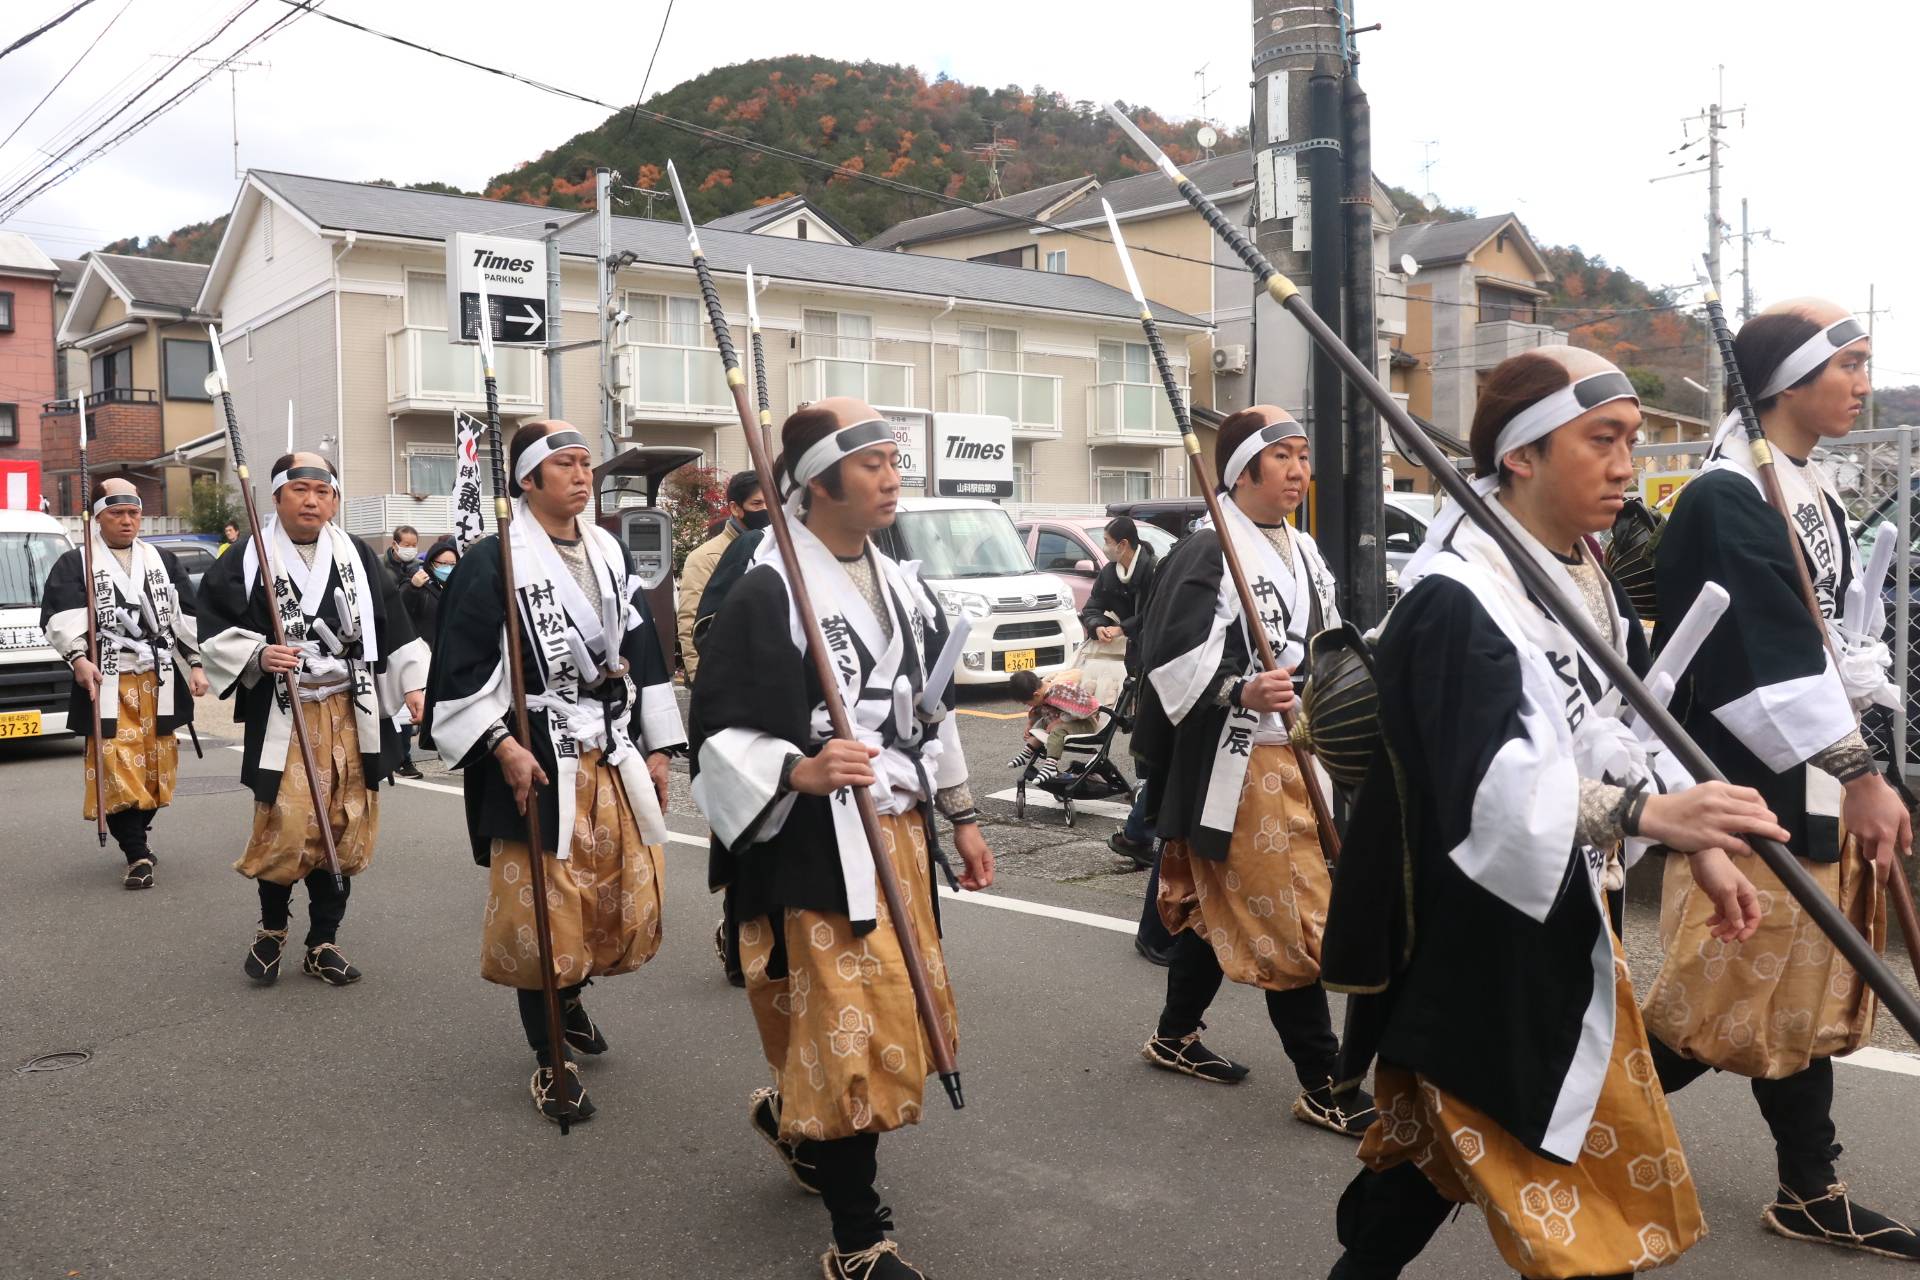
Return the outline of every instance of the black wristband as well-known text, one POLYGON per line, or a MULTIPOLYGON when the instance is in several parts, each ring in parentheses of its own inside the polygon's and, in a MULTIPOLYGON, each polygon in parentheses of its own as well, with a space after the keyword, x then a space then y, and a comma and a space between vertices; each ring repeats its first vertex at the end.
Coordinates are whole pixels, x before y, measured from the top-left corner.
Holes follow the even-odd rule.
POLYGON ((794 770, 802 761, 805 757, 796 751, 788 754, 781 768, 776 792, 776 796, 782 796, 792 791, 791 777, 794 770))
POLYGON ((1244 678, 1238 678, 1232 686, 1229 695, 1229 704, 1238 709, 1245 709, 1242 699, 1248 681, 1244 678))
POLYGON ((1621 826, 1623 834, 1630 837, 1638 837, 1642 817, 1650 794, 1645 789, 1645 783, 1641 782, 1634 785, 1629 791, 1623 803, 1621 826))
POLYGON ((1837 775, 1836 780, 1843 785, 1848 784, 1875 771, 1875 765, 1870 758, 1855 768, 1841 775, 1837 775))
POLYGON ((976 806, 971 806, 952 814, 946 815, 951 825, 956 826, 977 824, 979 820, 979 814, 976 806))

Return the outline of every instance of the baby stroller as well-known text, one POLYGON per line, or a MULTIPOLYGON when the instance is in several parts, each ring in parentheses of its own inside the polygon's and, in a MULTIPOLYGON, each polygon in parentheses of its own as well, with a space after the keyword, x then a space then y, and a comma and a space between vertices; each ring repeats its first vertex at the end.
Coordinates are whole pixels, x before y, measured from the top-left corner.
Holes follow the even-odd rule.
POLYGON ((1067 828, 1075 826, 1075 800, 1101 800, 1123 795, 1131 802, 1136 787, 1118 770, 1111 758, 1112 741, 1120 730, 1132 731, 1136 681, 1127 675, 1112 705, 1100 705, 1096 713, 1101 725, 1096 731, 1067 738, 1063 745, 1060 773, 1043 779, 1036 774, 1037 761, 1029 761, 1016 784, 1016 817, 1025 818, 1027 788, 1030 782, 1062 803, 1067 828))

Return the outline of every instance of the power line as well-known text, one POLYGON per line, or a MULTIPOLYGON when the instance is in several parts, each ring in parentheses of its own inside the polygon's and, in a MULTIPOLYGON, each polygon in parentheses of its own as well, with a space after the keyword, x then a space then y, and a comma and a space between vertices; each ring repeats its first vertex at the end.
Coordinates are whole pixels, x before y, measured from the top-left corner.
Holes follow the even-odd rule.
POLYGON ((93 51, 131 5, 132 0, 126 0, 121 7, 67 69, 14 127, 4 139, 0 139, 0 150, 4 149, 79 66, 93 51))
POLYGON ((0 60, 56 27, 93 2, 93 0, 80 0, 63 13, 36 29, 15 40, 4 49, 0 49, 0 60))
MULTIPOLYGON (((668 0, 659 31, 639 92, 635 100, 635 108, 645 101, 653 69, 664 38, 673 7, 674 0, 668 0)), ((626 132, 631 133, 634 116, 630 113, 626 132)))

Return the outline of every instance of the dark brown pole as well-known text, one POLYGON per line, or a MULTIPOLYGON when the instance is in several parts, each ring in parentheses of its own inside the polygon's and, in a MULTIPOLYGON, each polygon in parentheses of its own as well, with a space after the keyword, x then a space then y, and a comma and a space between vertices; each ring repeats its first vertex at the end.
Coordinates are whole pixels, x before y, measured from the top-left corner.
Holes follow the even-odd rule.
MULTIPOLYGON (((670 163, 669 172, 687 234, 692 261, 753 465, 767 500, 769 528, 783 562, 793 602, 804 626, 808 658, 820 687, 835 738, 856 741, 799 564, 769 457, 746 391, 745 381, 718 294, 679 186, 677 174, 670 163)), ((954 1053, 936 1007, 917 935, 898 876, 887 854, 869 788, 852 787, 853 796, 876 872, 876 878, 897 935, 919 1015, 931 1048, 937 1072, 955 1110, 965 1105, 954 1053)))
POLYGON ((79 455, 81 494, 80 500, 83 568, 86 580, 87 660, 94 668, 99 682, 90 698, 92 736, 90 745, 93 767, 97 834, 101 847, 105 847, 108 837, 106 818, 104 745, 99 700, 104 682, 100 672, 97 630, 97 600, 92 551, 92 501, 85 407, 85 392, 75 396, 79 417, 79 455))
MULTIPOLYGON (((1548 609, 1695 779, 1726 782, 1725 776, 1673 716, 1667 705, 1656 699, 1580 608, 1565 599, 1514 533, 1488 509, 1484 498, 1452 467, 1373 373, 1308 306, 1290 280, 1279 274, 1200 190, 1115 107, 1109 113, 1172 181, 1176 189, 1244 263, 1268 293, 1303 326, 1314 345, 1329 354, 1390 425, 1399 447, 1429 470, 1464 511, 1498 546, 1528 590, 1548 609)), ((1920 1003, 1782 843, 1749 834, 1748 843, 1834 945, 1862 975, 1910 1037, 1920 1043, 1920 1003)))
MULTIPOLYGON (((524 622, 517 601, 510 531, 513 518, 500 419, 489 302, 484 290, 479 297, 477 328, 482 357, 488 433, 495 493, 496 535, 499 543, 504 614, 503 640, 508 671, 514 734, 521 746, 533 755, 521 641, 524 622)), ((554 961, 538 783, 531 784, 525 813, 536 941, 548 1035, 548 1058, 552 1097, 561 1134, 565 1136, 578 1114, 567 1098, 564 1022, 554 961)), ((557 836, 570 839, 572 833, 562 832, 557 836)))
MULTIPOLYGON (((1718 295, 1709 282, 1705 296, 1710 327, 1721 358, 1726 388, 1738 413, 1768 500, 1784 523, 1804 604, 1837 667, 1837 658, 1805 555, 1800 550, 1799 535, 1789 512, 1771 447, 1746 387, 1735 353, 1734 338, 1718 295)), ((1920 920, 1917 916, 1911 886, 1896 854, 1888 874, 1888 891, 1910 955, 1920 959, 1920 920)), ((1905 762, 1895 762, 1894 767, 1900 769, 1905 762)))
MULTIPOLYGON (((249 525, 249 530, 265 582, 265 595, 273 643, 284 648, 287 642, 274 590, 274 573, 249 478, 242 437, 232 399, 217 331, 209 324, 208 329, 215 369, 207 378, 207 389, 221 403, 228 431, 229 445, 249 525)), ((295 742, 316 811, 316 821, 336 891, 344 891, 345 884, 323 792, 300 697, 297 670, 280 676, 286 689, 295 742)))

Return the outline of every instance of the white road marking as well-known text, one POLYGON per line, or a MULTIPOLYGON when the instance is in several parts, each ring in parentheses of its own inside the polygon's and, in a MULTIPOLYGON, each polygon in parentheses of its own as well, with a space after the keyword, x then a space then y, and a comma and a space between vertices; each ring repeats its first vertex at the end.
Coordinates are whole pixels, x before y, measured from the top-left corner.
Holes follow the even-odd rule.
MULTIPOLYGON (((938 890, 942 899, 1078 924, 1112 932, 1133 934, 1138 930, 1136 921, 995 894, 951 890, 943 887, 938 890)), ((1833 1059, 1838 1064, 1920 1078, 1920 1056, 1867 1046, 1850 1055, 1833 1059)), ((447 784, 391 778, 394 785, 462 796, 461 788, 447 784)), ((707 836, 668 831, 669 841, 703 848, 708 846, 707 836)), ((1079 807, 1119 810, 1114 816, 1126 817, 1127 807, 1107 802, 1080 802, 1079 807)), ((1039 799, 1053 800, 1043 792, 1029 791, 1029 804, 1039 799)), ((1011 799, 1015 793, 1010 790, 989 797, 995 799, 1011 799)))
MULTIPOLYGON (((1092 813, 1124 820, 1130 815, 1131 805, 1109 800, 1075 800, 1075 812, 1092 813)), ((1030 785, 1026 795, 1027 807, 1064 811, 1064 805, 1049 793, 1030 785)), ((1011 803, 1017 801, 1018 791, 1014 787, 990 794, 989 799, 1011 803)))

